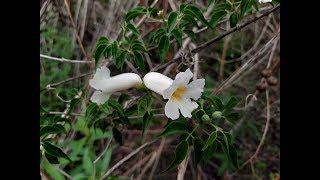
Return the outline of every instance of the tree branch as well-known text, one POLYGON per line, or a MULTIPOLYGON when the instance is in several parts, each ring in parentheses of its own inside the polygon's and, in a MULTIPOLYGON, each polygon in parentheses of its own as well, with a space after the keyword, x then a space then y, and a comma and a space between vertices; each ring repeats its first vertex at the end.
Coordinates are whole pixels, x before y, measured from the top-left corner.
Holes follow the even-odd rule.
POLYGON ((258 50, 258 53, 257 53, 253 56, 244 64, 230 75, 212 94, 215 95, 217 95, 221 93, 223 89, 227 87, 232 81, 246 69, 249 65, 251 63, 260 55, 264 53, 266 50, 278 36, 280 33, 279 31, 275 36, 266 43, 262 48, 258 50))
POLYGON ((111 137, 110 137, 104 150, 93 162, 93 169, 94 167, 93 172, 93 178, 91 179, 95 180, 96 172, 96 165, 97 163, 106 152, 108 149, 110 145, 113 138, 111 137))
MULTIPOLYGON (((251 20, 250 20, 235 27, 230 29, 230 30, 225 32, 219 36, 212 39, 200 45, 196 48, 192 50, 191 49, 191 53, 196 53, 207 47, 220 40, 226 36, 243 28, 269 14, 279 9, 280 8, 280 4, 278 4, 278 5, 271 9, 267 11, 262 14, 257 16, 251 20)), ((164 64, 156 66, 156 67, 151 70, 152 71, 158 71, 175 62, 176 62, 181 59, 181 56, 180 56, 176 58, 175 58, 164 64)))
POLYGON ((204 43, 191 51, 193 53, 194 53, 198 52, 207 47, 215 42, 216 42, 228 35, 239 30, 240 30, 250 24, 254 22, 271 13, 279 9, 280 8, 280 4, 278 4, 278 5, 262 14, 257 16, 251 20, 250 20, 246 22, 236 26, 232 28, 228 31, 227 31, 221 35, 208 41, 209 42, 204 43))
POLYGON ((266 109, 267 109, 267 113, 266 122, 263 134, 259 144, 255 152, 246 162, 242 164, 238 170, 242 169, 244 167, 249 163, 252 162, 253 159, 257 157, 258 153, 259 153, 262 146, 265 140, 268 130, 270 122, 270 108, 269 91, 267 86, 266 91, 266 102, 267 106, 266 109))
POLYGON ((86 52, 83 45, 78 32, 77 28, 72 16, 69 5, 68 4, 67 0, 64 0, 64 3, 69 17, 71 21, 72 27, 73 25, 74 30, 76 33, 76 37, 78 41, 80 48, 82 52, 88 60, 90 60, 89 57, 86 52))
POLYGON ((47 59, 53 60, 56 61, 64 62, 69 63, 83 63, 85 64, 94 63, 94 61, 90 61, 76 60, 71 60, 63 58, 61 58, 53 57, 41 54, 40 53, 40 57, 47 59))
POLYGON ((49 90, 49 89, 62 84, 75 80, 79 78, 85 77, 85 76, 93 74, 92 72, 88 73, 82 74, 81 75, 70 78, 56 83, 50 84, 47 85, 46 88, 41 89, 40 92, 40 93, 45 90, 49 90))
POLYGON ((126 156, 117 163, 106 172, 107 173, 103 175, 101 179, 105 179, 107 177, 116 169, 125 162, 133 156, 139 152, 147 146, 151 145, 152 144, 158 140, 159 139, 156 139, 150 142, 148 142, 142 145, 132 152, 126 156))

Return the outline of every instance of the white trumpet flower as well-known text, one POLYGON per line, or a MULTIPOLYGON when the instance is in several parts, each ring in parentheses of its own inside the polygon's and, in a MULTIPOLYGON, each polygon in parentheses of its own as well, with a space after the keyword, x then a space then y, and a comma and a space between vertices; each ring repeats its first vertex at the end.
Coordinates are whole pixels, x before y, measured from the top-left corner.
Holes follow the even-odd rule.
POLYGON ((163 94, 164 90, 170 87, 173 81, 172 79, 160 73, 154 72, 149 72, 144 76, 143 81, 146 87, 151 90, 163 96, 163 94))
POLYGON ((193 73, 188 68, 185 72, 181 72, 176 75, 175 80, 173 80, 159 73, 151 72, 145 75, 143 79, 145 86, 150 89, 157 93, 162 95, 164 99, 169 99, 165 106, 165 112, 166 116, 174 120, 179 118, 179 108, 181 113, 185 117, 192 117, 191 112, 198 107, 197 103, 191 100, 191 99, 195 100, 199 99, 203 91, 205 83, 205 79, 198 79, 193 81, 189 83, 190 79, 193 77, 193 73))
POLYGON ((131 88, 140 86, 142 83, 142 81, 138 74, 132 73, 125 73, 111 77, 110 76, 110 72, 109 68, 105 67, 102 67, 97 69, 95 74, 93 78, 89 81, 89 85, 95 89, 96 89, 90 100, 95 103, 100 104, 98 105, 103 104, 109 99, 112 94, 112 93, 125 90, 131 88))
POLYGON ((273 2, 271 1, 273 0, 258 0, 260 4, 263 3, 273 2))

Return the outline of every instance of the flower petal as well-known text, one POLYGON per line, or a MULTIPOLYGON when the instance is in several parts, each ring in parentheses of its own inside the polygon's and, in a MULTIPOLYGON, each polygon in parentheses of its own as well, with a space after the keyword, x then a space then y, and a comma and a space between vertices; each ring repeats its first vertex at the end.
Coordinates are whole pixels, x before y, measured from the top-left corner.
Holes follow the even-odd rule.
POLYGON ((99 105, 103 104, 110 98, 111 94, 112 93, 107 93, 99 91, 95 91, 91 97, 90 100, 93 102, 98 104, 99 105))
POLYGON ((103 88, 103 84, 105 84, 105 80, 109 79, 110 77, 110 72, 109 68, 108 68, 104 66, 102 67, 101 67, 97 69, 95 74, 93 78, 91 80, 90 78, 89 85, 92 87, 98 90, 102 90, 103 88))
POLYGON ((169 99, 176 90, 176 89, 182 85, 187 85, 184 83, 184 79, 180 78, 178 79, 176 79, 173 81, 171 86, 163 91, 163 98, 165 99, 169 99))
POLYGON ((195 100, 199 99, 200 98, 204 88, 205 83, 205 79, 197 79, 191 82, 191 83, 187 85, 187 91, 185 95, 186 98, 191 98, 195 100))
POLYGON ((99 90, 105 92, 114 92, 126 90, 135 87, 137 87, 142 84, 142 80, 141 80, 140 76, 134 73, 124 73, 116 76, 111 77, 107 79, 91 79, 89 82, 90 86, 91 86, 97 90, 99 90))
POLYGON ((173 80, 166 76, 162 74, 155 72, 149 72, 143 77, 143 81, 146 87, 151 90, 163 96, 163 94, 164 90, 168 88, 172 84, 173 80))
POLYGON ((107 79, 110 77, 110 71, 108 67, 103 66, 97 69, 95 74, 93 78, 94 79, 98 80, 107 79))
POLYGON ((179 113, 178 104, 177 104, 171 100, 170 100, 166 103, 165 108, 165 114, 167 117, 172 119, 173 120, 178 119, 180 114, 179 113))
POLYGON ((193 76, 193 74, 189 68, 184 72, 181 72, 176 75, 175 80, 179 79, 183 79, 184 84, 188 84, 190 80, 193 76))
POLYGON ((181 100, 178 104, 181 114, 185 117, 191 118, 192 117, 191 112, 198 107, 198 104, 195 102, 191 101, 191 99, 187 98, 185 98, 181 100))

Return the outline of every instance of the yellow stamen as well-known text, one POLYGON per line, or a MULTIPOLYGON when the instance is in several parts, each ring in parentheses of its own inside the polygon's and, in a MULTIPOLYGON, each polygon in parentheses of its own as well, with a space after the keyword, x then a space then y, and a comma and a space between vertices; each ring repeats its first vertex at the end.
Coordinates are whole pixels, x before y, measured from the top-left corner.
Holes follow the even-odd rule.
POLYGON ((176 91, 172 94, 171 99, 175 101, 179 101, 183 98, 182 97, 186 91, 186 87, 185 86, 181 86, 177 88, 176 91))

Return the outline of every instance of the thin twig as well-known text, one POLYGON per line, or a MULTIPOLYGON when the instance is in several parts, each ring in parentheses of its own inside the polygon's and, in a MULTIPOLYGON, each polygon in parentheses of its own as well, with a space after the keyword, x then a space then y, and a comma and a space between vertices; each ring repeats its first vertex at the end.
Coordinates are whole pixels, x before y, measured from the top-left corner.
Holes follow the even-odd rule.
POLYGON ((258 38, 253 46, 243 54, 241 55, 242 56, 228 61, 227 63, 231 63, 243 60, 243 58, 244 58, 249 55, 252 51, 256 49, 260 43, 260 42, 263 38, 266 32, 268 25, 269 20, 270 22, 270 18, 271 14, 269 14, 269 15, 265 22, 266 23, 263 28, 258 38))
MULTIPOLYGON (((204 31, 208 30, 208 27, 204 27, 200 29, 193 33, 198 34, 204 31)), ((265 8, 261 8, 261 10, 257 12, 255 12, 255 16, 258 12, 259 13, 272 9, 268 7, 265 8)), ((228 19, 224 19, 224 20, 219 21, 216 26, 220 27, 218 26, 228 21, 228 19)), ((148 51, 153 50, 159 47, 156 45, 154 46, 153 46, 147 49, 148 51)), ((177 40, 175 39, 171 40, 169 43, 171 44, 177 42, 177 40)), ((186 35, 182 37, 182 40, 187 39, 185 38, 189 38, 190 37, 186 35)), ((251 16, 252 15, 249 15, 245 17, 251 16)))
MULTIPOLYGON (((223 49, 221 57, 219 72, 219 78, 218 78, 220 82, 223 81, 224 77, 224 70, 226 59, 227 53, 228 47, 229 49, 229 44, 231 40, 231 35, 226 37, 224 42, 223 49)), ((229 22, 228 24, 227 22, 226 27, 229 31, 230 27, 229 22)))
POLYGON ((69 17, 71 21, 72 27, 73 25, 74 30, 76 33, 76 37, 80 46, 80 48, 82 52, 85 56, 85 57, 89 59, 86 60, 90 60, 85 50, 81 40, 79 36, 79 34, 75 23, 72 16, 69 5, 67 1, 68 0, 64 0, 64 3, 69 17))
POLYGON ((193 53, 194 53, 198 52, 207 47, 215 42, 216 42, 228 35, 236 31, 240 30, 250 24, 275 11, 279 9, 280 8, 280 4, 278 4, 278 5, 266 12, 262 14, 257 16, 251 20, 250 20, 246 22, 236 26, 232 28, 228 31, 227 31, 221 35, 206 42, 191 51, 193 53))
POLYGON ((49 89, 62 84, 75 80, 79 78, 80 78, 93 74, 92 72, 88 73, 82 74, 81 75, 70 78, 56 83, 48 84, 46 87, 46 88, 41 89, 40 92, 41 94, 41 92, 49 89))
POLYGON ((164 146, 165 144, 165 140, 167 139, 163 138, 162 137, 162 141, 161 139, 160 145, 157 151, 157 157, 154 164, 150 174, 148 180, 152 180, 153 175, 159 162, 160 157, 164 146))
POLYGON ((140 74, 131 62, 127 60, 125 60, 125 62, 130 69, 135 73, 139 75, 140 75, 140 74))
POLYGON ((58 167, 59 166, 54 166, 56 170, 57 170, 69 179, 72 180, 74 180, 74 178, 72 177, 67 173, 63 170, 58 167))
POLYGON ((152 153, 151 153, 147 155, 146 154, 144 158, 137 162, 135 162, 133 166, 128 170, 124 173, 122 175, 126 176, 130 176, 133 175, 134 171, 140 167, 148 161, 152 155, 152 153))
MULTIPOLYGON (((220 40, 226 36, 243 28, 254 22, 271 13, 279 9, 280 8, 280 4, 278 4, 278 5, 262 14, 257 16, 251 20, 250 20, 235 27, 230 29, 231 30, 227 31, 219 36, 212 39, 200 45, 196 48, 192 50, 191 49, 191 53, 196 53, 207 47, 220 40)), ((158 71, 175 62, 176 62, 181 59, 181 56, 175 58, 164 64, 156 66, 156 67, 151 70, 152 71, 158 71)))
POLYGON ((40 57, 47 59, 58 61, 62 62, 71 63, 82 63, 86 64, 90 63, 94 63, 94 61, 90 61, 76 60, 71 60, 63 58, 61 58, 53 57, 41 54, 40 53, 40 57))
POLYGON ((184 177, 188 163, 189 162, 190 152, 191 152, 189 148, 186 159, 184 159, 180 165, 179 164, 178 169, 177 180, 183 180, 184 178, 184 177))
POLYGON ((272 48, 272 49, 268 62, 266 69, 269 69, 270 68, 274 53, 277 46, 277 44, 279 39, 278 37, 274 44, 272 48))
POLYGON ((96 170, 96 165, 97 163, 106 152, 108 149, 110 145, 113 138, 111 137, 110 137, 104 150, 93 162, 93 169, 94 167, 93 172, 93 178, 91 179, 95 180, 96 170))
POLYGON ((242 169, 244 167, 249 163, 255 158, 256 158, 265 140, 268 130, 270 122, 270 108, 269 91, 267 86, 266 91, 266 100, 267 108, 266 106, 267 112, 266 122, 263 134, 259 144, 255 152, 246 162, 242 164, 238 170, 242 169))
POLYGON ((237 77, 247 68, 248 68, 251 63, 267 50, 267 49, 278 36, 280 33, 279 31, 275 36, 266 43, 262 48, 258 50, 258 53, 257 53, 253 56, 244 64, 230 75, 213 93, 213 95, 217 95, 221 93, 223 89, 230 85, 236 78, 237 77))
POLYGON ((145 143, 132 152, 122 159, 112 167, 103 175, 101 179, 105 179, 108 176, 116 169, 125 162, 133 156, 139 152, 147 146, 151 145, 152 144, 158 140, 159 139, 156 139, 150 142, 145 143))
MULTIPOLYGON (((140 20, 139 20, 135 26, 137 28, 139 28, 145 20, 147 16, 145 15, 144 14, 140 20)), ((154 0, 154 1, 151 5, 150 7, 152 8, 156 5, 159 0, 154 0)), ((127 33, 127 36, 130 36, 132 33, 132 31, 131 31, 127 33)))
POLYGON ((140 174, 140 175, 135 179, 140 180, 144 177, 146 172, 151 166, 155 161, 157 157, 157 153, 158 152, 154 151, 148 163, 145 165, 140 174))

